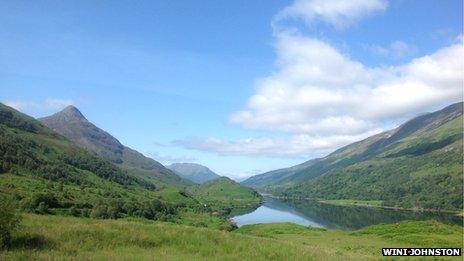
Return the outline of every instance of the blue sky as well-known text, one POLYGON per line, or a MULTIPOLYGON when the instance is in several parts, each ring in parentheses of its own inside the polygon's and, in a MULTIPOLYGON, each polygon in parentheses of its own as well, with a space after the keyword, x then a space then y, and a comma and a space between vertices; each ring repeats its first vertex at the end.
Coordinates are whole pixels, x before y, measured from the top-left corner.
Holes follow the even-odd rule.
POLYGON ((421 112, 435 109, 462 99, 462 2, 457 0, 425 1, 401 0, 395 1, 373 0, 338 1, 305 0, 287 1, 0 1, 0 101, 35 117, 49 115, 69 104, 77 106, 89 120, 116 137, 123 143, 166 164, 174 162, 198 162, 221 174, 237 178, 296 164, 317 156, 322 156, 338 147, 398 125, 402 121, 421 112))

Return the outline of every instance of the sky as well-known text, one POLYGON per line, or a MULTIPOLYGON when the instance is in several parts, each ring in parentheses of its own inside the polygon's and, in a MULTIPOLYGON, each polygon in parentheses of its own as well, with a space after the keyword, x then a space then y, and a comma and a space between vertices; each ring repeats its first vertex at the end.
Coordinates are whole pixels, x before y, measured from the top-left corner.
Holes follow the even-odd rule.
POLYGON ((184 1, 180 0, 140 1, 20 1, 0 0, 0 101, 34 117, 47 116, 73 104, 92 122, 117 138, 124 144, 164 164, 179 162, 193 162, 205 165, 218 173, 238 180, 260 173, 297 164, 313 158, 323 156, 340 147, 396 126, 420 113, 436 110, 463 99, 464 64, 463 30, 463 4, 461 0, 351 0, 288 0, 184 1))

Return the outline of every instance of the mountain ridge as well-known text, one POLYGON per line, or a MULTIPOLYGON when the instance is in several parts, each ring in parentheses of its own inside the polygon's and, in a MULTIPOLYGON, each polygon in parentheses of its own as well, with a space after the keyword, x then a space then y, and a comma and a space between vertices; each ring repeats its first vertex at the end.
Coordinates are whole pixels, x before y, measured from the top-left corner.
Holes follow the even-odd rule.
POLYGON ((454 200, 449 196, 442 196, 446 199, 443 205, 452 208, 458 208, 463 203, 458 203, 460 189, 456 186, 459 182, 458 170, 463 167, 458 155, 462 156, 462 128, 463 102, 453 104, 434 112, 423 114, 407 121, 394 129, 386 131, 340 148, 324 157, 311 160, 292 167, 276 170, 251 177, 240 184, 288 197, 305 197, 327 199, 349 199, 349 197, 359 197, 356 199, 380 199, 392 205, 402 204, 407 207, 417 206, 440 207, 436 198, 417 199, 424 186, 435 188, 435 192, 445 193, 444 189, 431 184, 442 178, 452 180, 457 184, 446 183, 447 189, 452 190, 454 200), (431 162, 436 162, 437 166, 431 166, 428 170, 423 167, 431 162), (409 190, 415 191, 420 190, 416 196, 407 195, 409 190), (395 192, 394 184, 403 192, 395 192), (393 179, 386 185, 384 180, 393 179), (421 177, 416 177, 416 172, 420 172, 421 177), (404 180, 401 185, 396 180, 404 180), (372 185, 372 190, 365 189, 372 185), (384 193, 376 196, 374 193, 384 193), (414 185, 420 188, 413 189, 414 185), (443 162, 442 158, 449 162, 443 162))

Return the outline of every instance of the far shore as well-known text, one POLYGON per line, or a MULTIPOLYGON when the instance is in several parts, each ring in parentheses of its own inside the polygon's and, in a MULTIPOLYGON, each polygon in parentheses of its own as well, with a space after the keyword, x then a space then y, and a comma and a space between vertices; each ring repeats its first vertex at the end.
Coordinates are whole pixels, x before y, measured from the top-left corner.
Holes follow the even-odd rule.
POLYGON ((331 200, 312 198, 297 198, 277 196, 269 193, 264 193, 260 192, 261 195, 273 198, 287 200, 303 200, 314 201, 325 204, 340 206, 351 206, 371 208, 378 208, 394 210, 400 210, 416 212, 426 212, 447 213, 454 214, 458 216, 464 216, 464 210, 459 211, 453 210, 428 209, 420 208, 405 208, 394 206, 387 206, 381 205, 381 201, 373 200, 372 201, 366 200, 355 200, 349 199, 331 200))

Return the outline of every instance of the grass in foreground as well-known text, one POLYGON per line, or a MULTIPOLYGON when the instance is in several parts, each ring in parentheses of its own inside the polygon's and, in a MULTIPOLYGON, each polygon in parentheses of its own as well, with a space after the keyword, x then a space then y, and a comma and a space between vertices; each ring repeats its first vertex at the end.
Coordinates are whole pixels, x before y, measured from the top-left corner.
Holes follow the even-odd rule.
POLYGON ((15 236, 12 249, 0 253, 0 259, 132 259, 141 260, 154 258, 164 260, 326 260, 365 260, 381 258, 379 250, 383 247, 462 247, 462 227, 445 225, 434 221, 417 222, 409 221, 391 225, 379 225, 352 232, 308 228, 290 223, 252 225, 244 226, 234 232, 228 232, 205 228, 199 228, 175 224, 143 220, 98 220, 82 218, 55 216, 44 216, 28 214, 24 215, 21 232, 15 236))

